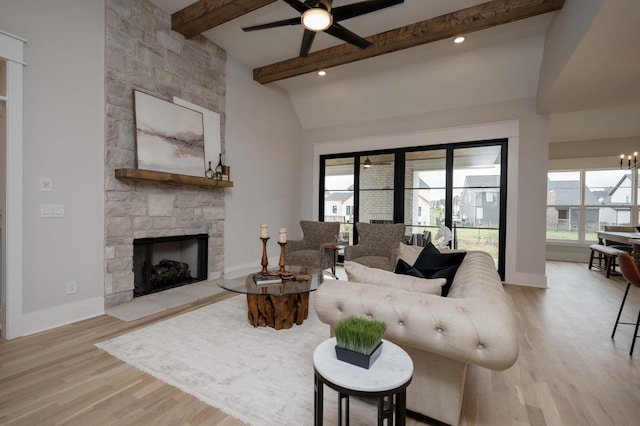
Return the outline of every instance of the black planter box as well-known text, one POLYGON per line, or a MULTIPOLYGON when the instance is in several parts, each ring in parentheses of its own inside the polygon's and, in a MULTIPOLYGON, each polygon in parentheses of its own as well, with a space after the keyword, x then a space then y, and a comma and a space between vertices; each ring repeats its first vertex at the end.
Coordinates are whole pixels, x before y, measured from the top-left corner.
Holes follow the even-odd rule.
POLYGON ((335 348, 337 359, 357 366, 362 368, 369 369, 377 359, 380 355, 382 348, 382 340, 376 347, 370 355, 366 355, 343 348, 339 347, 336 344, 335 348))

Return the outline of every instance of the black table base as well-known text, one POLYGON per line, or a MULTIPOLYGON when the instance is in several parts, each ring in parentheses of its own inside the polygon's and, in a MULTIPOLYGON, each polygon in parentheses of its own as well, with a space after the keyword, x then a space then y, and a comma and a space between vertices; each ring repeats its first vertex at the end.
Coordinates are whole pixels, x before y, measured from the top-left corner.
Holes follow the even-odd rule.
POLYGON ((406 425, 406 389, 410 383, 411 379, 397 388, 385 391, 373 392, 358 391, 345 388, 337 385, 327 380, 314 369, 314 426, 323 426, 323 410, 324 386, 325 384, 339 393, 338 402, 338 425, 343 426, 343 412, 344 410, 344 425, 349 426, 349 396, 354 396, 366 398, 377 398, 378 422, 378 426, 385 426, 385 419, 387 426, 395 425, 402 426, 406 425), (345 409, 343 410, 343 400, 345 409), (395 424, 394 421, 394 412, 395 414, 395 424))

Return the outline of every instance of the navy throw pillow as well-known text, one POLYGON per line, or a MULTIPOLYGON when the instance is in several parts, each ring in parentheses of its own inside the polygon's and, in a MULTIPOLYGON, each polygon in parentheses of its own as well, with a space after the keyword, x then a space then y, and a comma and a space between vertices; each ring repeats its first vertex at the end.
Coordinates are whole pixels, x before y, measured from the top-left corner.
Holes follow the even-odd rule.
POLYGON ((399 274, 407 275, 420 278, 425 278, 423 274, 420 271, 401 259, 398 259, 394 273, 399 274))
POLYGON ((447 296, 458 268, 466 255, 466 252, 446 253, 441 253, 432 243, 428 243, 422 251, 412 267, 420 271, 425 278, 445 278, 447 282, 442 289, 442 296, 447 296))

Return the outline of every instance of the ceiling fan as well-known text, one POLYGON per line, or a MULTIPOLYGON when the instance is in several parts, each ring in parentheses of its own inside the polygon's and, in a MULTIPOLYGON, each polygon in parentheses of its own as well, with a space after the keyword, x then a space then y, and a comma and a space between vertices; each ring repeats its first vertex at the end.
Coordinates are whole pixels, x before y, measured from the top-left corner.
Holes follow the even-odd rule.
POLYGON ((402 0, 368 0, 332 8, 332 0, 283 0, 286 3, 299 12, 302 16, 289 19, 242 28, 246 32, 292 25, 302 25, 305 29, 299 55, 301 57, 306 57, 309 53, 314 39, 317 32, 323 31, 346 42, 364 49, 372 44, 365 39, 347 29, 337 22, 369 13, 405 2, 402 0))

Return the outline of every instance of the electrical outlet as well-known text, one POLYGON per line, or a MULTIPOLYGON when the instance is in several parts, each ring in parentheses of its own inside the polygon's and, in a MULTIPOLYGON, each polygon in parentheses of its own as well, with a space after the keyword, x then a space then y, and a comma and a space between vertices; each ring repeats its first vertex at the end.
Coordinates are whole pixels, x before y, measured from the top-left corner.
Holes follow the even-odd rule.
POLYGON ((72 281, 68 281, 66 284, 66 294, 68 295, 77 293, 78 289, 78 282, 74 280, 72 281))

